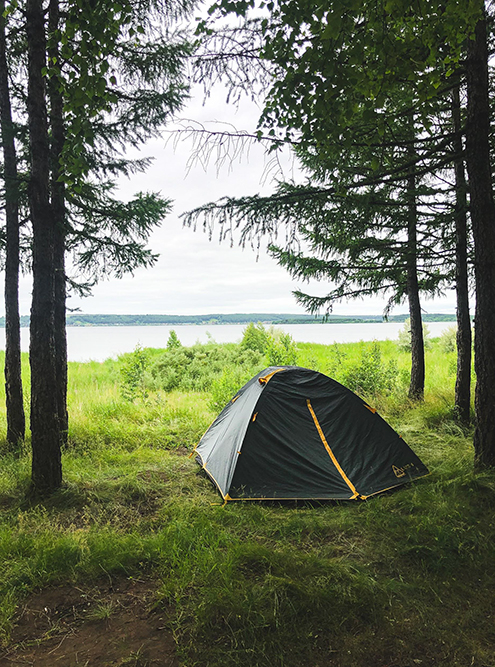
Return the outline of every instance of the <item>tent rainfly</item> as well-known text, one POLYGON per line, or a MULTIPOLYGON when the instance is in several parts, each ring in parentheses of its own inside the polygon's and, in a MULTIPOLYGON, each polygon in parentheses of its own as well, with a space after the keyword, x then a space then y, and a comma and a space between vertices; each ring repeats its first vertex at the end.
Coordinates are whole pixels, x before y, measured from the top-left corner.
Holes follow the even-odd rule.
POLYGON ((322 374, 305 368, 286 366, 268 368, 257 375, 241 388, 212 424, 195 449, 196 459, 217 487, 225 501, 264 499, 363 499, 428 474, 427 468, 398 434, 364 401, 344 386, 322 374))

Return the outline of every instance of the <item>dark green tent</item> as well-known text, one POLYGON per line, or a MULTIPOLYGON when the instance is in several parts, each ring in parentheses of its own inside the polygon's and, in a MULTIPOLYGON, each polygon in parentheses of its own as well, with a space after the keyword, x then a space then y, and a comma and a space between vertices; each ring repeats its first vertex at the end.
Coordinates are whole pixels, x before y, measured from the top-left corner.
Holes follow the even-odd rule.
POLYGON ((277 499, 362 499, 428 474, 428 470, 405 442, 378 414, 375 410, 348 389, 321 373, 298 367, 271 367, 254 377, 237 393, 212 424, 196 448, 197 460, 218 488, 224 500, 277 499))

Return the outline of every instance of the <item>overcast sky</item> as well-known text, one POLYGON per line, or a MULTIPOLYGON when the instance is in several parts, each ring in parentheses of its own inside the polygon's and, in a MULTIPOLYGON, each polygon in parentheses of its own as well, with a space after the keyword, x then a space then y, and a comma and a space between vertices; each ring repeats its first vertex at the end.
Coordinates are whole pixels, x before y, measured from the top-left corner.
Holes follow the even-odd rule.
MULTIPOLYGON (((193 314, 249 312, 302 313, 292 294, 293 289, 301 288, 311 293, 326 294, 328 285, 307 285, 292 281, 285 270, 263 252, 258 255, 249 248, 230 247, 226 242, 219 244, 217 233, 210 242, 206 233, 183 227, 179 217, 182 212, 226 195, 237 196, 271 192, 274 182, 265 178, 267 162, 261 147, 252 147, 248 153, 217 170, 213 154, 207 170, 198 163, 187 171, 192 147, 188 142, 175 146, 164 138, 148 144, 140 153, 154 158, 154 163, 147 172, 122 182, 122 197, 141 191, 157 191, 174 200, 173 211, 151 237, 149 246, 160 255, 158 263, 151 269, 137 271, 134 276, 104 281, 94 288, 92 297, 83 299, 72 297, 68 304, 70 308, 78 308, 85 313, 131 314, 193 314)), ((255 128, 258 111, 254 104, 246 102, 238 110, 226 104, 224 93, 218 92, 204 104, 199 94, 180 116, 204 123, 216 121, 230 122, 239 129, 251 131, 255 128)), ((381 314, 385 305, 381 298, 337 304, 333 312, 339 314, 381 314)), ((424 302, 426 312, 455 312, 455 299, 451 296, 434 302, 424 302)), ((30 307, 31 285, 28 277, 21 279, 20 311, 28 315, 30 307)), ((284 177, 298 176, 288 155, 284 164, 284 177)), ((404 312, 408 309, 404 306, 393 312, 404 312)))

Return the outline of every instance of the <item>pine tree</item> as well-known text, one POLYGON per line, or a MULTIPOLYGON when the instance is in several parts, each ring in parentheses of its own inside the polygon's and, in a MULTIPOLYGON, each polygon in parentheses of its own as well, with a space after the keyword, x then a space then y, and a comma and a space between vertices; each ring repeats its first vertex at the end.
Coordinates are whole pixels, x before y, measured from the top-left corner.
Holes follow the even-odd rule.
MULTIPOLYGON (((430 138, 432 101, 443 97, 465 77, 467 84, 467 116, 466 161, 472 195, 470 205, 473 227, 478 322, 475 347, 478 373, 476 408, 478 425, 475 438, 476 460, 482 465, 494 465, 495 431, 492 420, 494 403, 488 379, 495 370, 495 352, 489 342, 489 331, 493 330, 489 302, 494 302, 492 267, 488 258, 493 255, 493 200, 490 170, 488 89, 485 8, 483 0, 467 3, 430 3, 428 7, 398 2, 365 2, 355 5, 335 0, 326 4, 277 1, 271 4, 271 12, 258 23, 263 36, 261 55, 272 67, 273 81, 267 92, 259 127, 283 139, 298 142, 306 151, 345 148, 355 140, 356 116, 370 118, 370 132, 362 137, 365 144, 378 146, 394 133, 394 116, 390 114, 390 100, 401 82, 414 92, 418 126, 422 137, 430 138), (468 46, 466 68, 460 66, 468 46)), ((466 255, 462 248, 467 237, 465 220, 461 222, 461 212, 466 209, 462 191, 462 147, 458 142, 448 161, 456 164, 458 194, 457 205, 457 279, 460 346, 456 404, 466 420, 469 400, 469 384, 466 380, 469 364, 467 349, 470 325, 467 304, 467 278, 466 255)), ((254 3, 235 3, 235 7, 225 0, 211 8, 215 19, 231 12, 249 18, 254 3)), ((444 257, 452 251, 452 236, 445 239, 444 257)), ((450 121, 443 116, 440 121, 445 128, 450 121)), ((460 131, 458 127, 453 132, 458 141, 460 131)))
POLYGON ((66 439, 68 426, 66 405, 67 367, 65 332, 65 252, 73 251, 77 265, 84 271, 98 269, 99 274, 111 271, 120 275, 139 266, 152 264, 157 258, 145 246, 149 233, 169 209, 170 202, 154 194, 139 194, 128 202, 120 202, 112 197, 115 175, 145 168, 149 162, 125 160, 119 156, 127 144, 138 145, 151 136, 156 136, 171 113, 180 108, 188 92, 184 82, 184 59, 189 49, 181 37, 171 41, 165 31, 159 39, 147 40, 145 27, 157 35, 157 10, 172 10, 157 3, 93 3, 82 6, 76 2, 65 3, 62 22, 57 0, 50 0, 47 27, 41 1, 31 0, 26 6, 29 84, 27 102, 31 163, 30 211, 33 228, 33 296, 30 357, 32 378, 31 423, 33 450, 32 493, 44 495, 56 489, 61 483, 60 447, 66 439))
POLYGON ((54 252, 55 223, 50 200, 50 148, 44 71, 47 67, 45 21, 43 0, 26 0, 26 28, 28 51, 28 88, 27 109, 31 165, 29 201, 30 199, 30 215, 33 231, 33 287, 30 326, 31 409, 32 475, 32 492, 37 495, 45 495, 61 486, 62 474, 55 357, 54 306, 54 285, 55 281, 54 252))

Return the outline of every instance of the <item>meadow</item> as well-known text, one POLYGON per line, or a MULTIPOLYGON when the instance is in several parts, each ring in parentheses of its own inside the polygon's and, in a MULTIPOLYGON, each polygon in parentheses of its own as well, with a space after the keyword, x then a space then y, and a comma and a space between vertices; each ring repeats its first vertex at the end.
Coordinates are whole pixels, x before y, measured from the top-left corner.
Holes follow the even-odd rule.
MULTIPOLYGON (((473 471, 472 432, 457 425, 454 413, 455 351, 448 335, 430 342, 427 352, 427 381, 424 403, 414 404, 407 399, 409 353, 394 341, 330 345, 297 344, 275 332, 266 335, 254 326, 241 345, 212 343, 185 348, 172 339, 166 350, 141 350, 101 363, 71 363, 69 372, 70 442, 63 454, 64 487, 51 498, 35 505, 26 499, 30 470, 29 441, 20 456, 0 452, 0 665, 13 666, 24 651, 61 645, 68 626, 54 620, 36 637, 19 639, 20 618, 33 596, 73 587, 83 591, 92 586, 92 607, 82 607, 70 630, 87 622, 109 627, 117 608, 97 593, 110 581, 145 581, 153 584, 146 608, 162 615, 160 631, 172 637, 175 655, 170 662, 156 662, 143 648, 114 659, 86 664, 142 667, 167 663, 190 667, 332 667, 495 666, 495 618, 493 608, 495 577, 495 473, 473 471), (430 476, 362 502, 294 503, 234 503, 222 506, 220 496, 189 455, 221 407, 250 375, 273 363, 292 363, 320 370, 356 390, 388 420, 429 468, 430 476)), ((1 415, 0 430, 5 431, 5 417, 1 415)))

